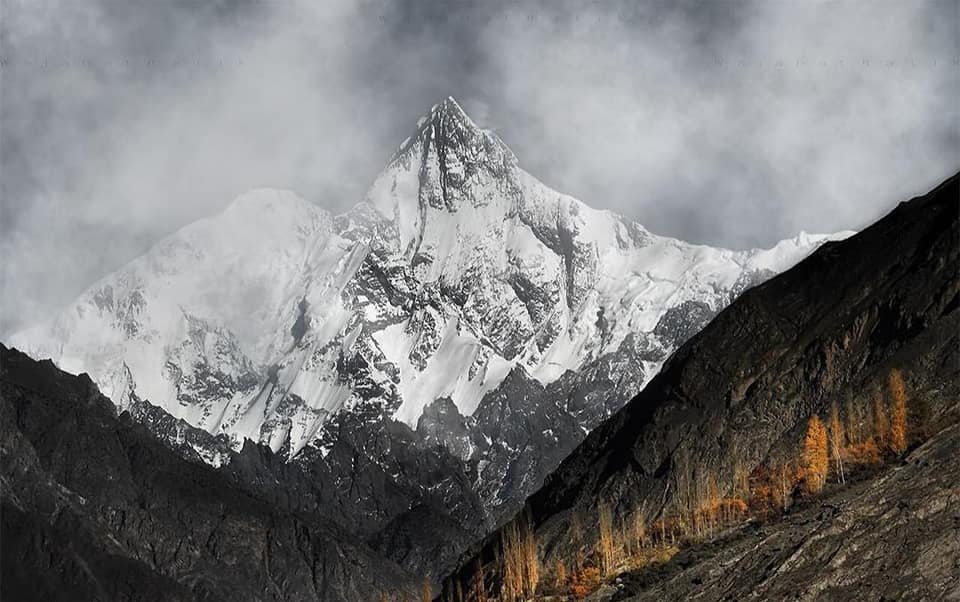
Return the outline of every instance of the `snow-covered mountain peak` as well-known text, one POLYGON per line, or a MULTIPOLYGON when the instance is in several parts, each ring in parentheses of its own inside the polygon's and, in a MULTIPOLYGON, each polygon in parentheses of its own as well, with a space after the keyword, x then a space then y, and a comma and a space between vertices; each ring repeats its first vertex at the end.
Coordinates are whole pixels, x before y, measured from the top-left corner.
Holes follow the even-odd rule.
POLYGON ((422 131, 431 125, 435 125, 446 122, 455 124, 457 128, 473 130, 478 132, 482 130, 463 109, 453 96, 449 96, 441 102, 431 107, 430 111, 419 119, 417 123, 418 129, 422 131))
POLYGON ((449 248, 448 244, 469 236, 469 230, 486 231, 517 211, 517 204, 521 196, 520 172, 516 157, 494 133, 479 128, 452 97, 434 107, 418 121, 415 134, 402 145, 400 150, 368 190, 365 200, 383 216, 394 224, 400 247, 407 257, 435 257, 449 248))
MULTIPOLYGON (((682 341, 745 288, 800 260, 827 237, 803 234, 769 249, 740 252, 695 245, 651 234, 634 221, 554 191, 519 167, 516 157, 496 135, 478 127, 451 97, 432 108, 372 185, 362 203, 336 217, 287 190, 257 189, 239 196, 222 213, 188 225, 94 286, 56 316, 10 341, 37 356, 51 357, 69 371, 88 371, 120 405, 133 394, 211 432, 257 440, 293 453, 324 436, 324 425, 341 412, 399 420, 415 428, 426 407, 438 399, 448 399, 462 416, 472 416, 510 373, 537 380, 536 386, 572 387, 568 375, 602 366, 630 367, 637 388, 682 341)), ((599 415, 589 408, 577 416, 599 415)))
POLYGON ((455 153, 463 140, 480 139, 486 137, 503 144, 495 134, 482 128, 469 116, 451 95, 441 102, 432 106, 429 110, 418 118, 410 136, 403 141, 389 163, 406 160, 409 153, 418 143, 421 150, 433 143, 440 146, 450 146, 451 151, 455 153))

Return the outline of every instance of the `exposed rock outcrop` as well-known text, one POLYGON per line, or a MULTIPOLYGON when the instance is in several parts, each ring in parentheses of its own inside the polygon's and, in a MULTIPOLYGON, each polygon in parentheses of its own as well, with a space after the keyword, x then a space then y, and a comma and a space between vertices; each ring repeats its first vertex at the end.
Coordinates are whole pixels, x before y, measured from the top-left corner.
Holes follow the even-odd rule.
POLYGON ((2 502, 2 575, 0 595, 4 600, 101 600, 105 601, 182 600, 338 600, 346 602, 374 599, 380 591, 404 586, 412 593, 412 578, 320 516, 292 513, 251 493, 224 474, 199 461, 187 462, 125 413, 119 414, 85 374, 77 377, 59 371, 50 361, 37 362, 0 344, 0 498, 2 502))

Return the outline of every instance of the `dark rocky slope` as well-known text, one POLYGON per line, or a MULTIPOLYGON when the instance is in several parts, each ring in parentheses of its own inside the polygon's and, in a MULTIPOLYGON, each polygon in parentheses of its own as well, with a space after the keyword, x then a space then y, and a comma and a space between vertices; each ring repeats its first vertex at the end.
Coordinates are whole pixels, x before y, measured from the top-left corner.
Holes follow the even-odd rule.
POLYGON ((681 552, 663 567, 621 576, 619 586, 594 596, 592 600, 630 601, 692 600, 753 600, 816 599, 841 601, 862 600, 927 600, 956 599, 960 594, 960 464, 956 461, 960 446, 960 427, 954 425, 940 432, 910 454, 905 461, 873 479, 860 482, 802 506, 781 521, 767 525, 754 524, 717 541, 681 552))
MULTIPOLYGON (((902 369, 911 395, 911 425, 938 425, 955 421, 960 413, 960 295, 958 227, 958 176, 954 176, 925 196, 903 203, 874 225, 846 241, 827 244, 790 271, 748 291, 676 352, 656 378, 622 410, 593 432, 528 501, 528 510, 545 564, 572 555, 571 518, 579 516, 595 538, 598 505, 609 504, 618 518, 643 505, 652 519, 668 509, 679 481, 694 471, 715 475, 718 483, 730 483, 735 466, 772 465, 796 452, 807 418, 852 394, 857 404, 868 404, 870 390, 880 387, 892 367, 902 369)), ((457 579, 467 591, 479 556, 488 570, 488 588, 498 588, 495 557, 500 536, 493 534, 444 585, 452 593, 457 579)))
POLYGON ((0 345, 0 451, 2 463, 2 596, 3 600, 373 600, 384 589, 410 585, 410 577, 316 515, 295 514, 238 486, 235 478, 201 463, 186 461, 125 413, 119 416, 110 400, 102 396, 86 375, 76 377, 60 371, 48 361, 40 362, 0 345))

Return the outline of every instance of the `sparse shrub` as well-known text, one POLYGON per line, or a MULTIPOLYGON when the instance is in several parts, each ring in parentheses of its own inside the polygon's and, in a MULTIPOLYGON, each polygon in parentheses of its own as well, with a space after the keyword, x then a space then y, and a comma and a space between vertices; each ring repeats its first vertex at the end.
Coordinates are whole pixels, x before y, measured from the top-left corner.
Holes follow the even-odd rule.
POLYGON ((576 600, 583 599, 599 587, 601 574, 600 573, 600 567, 586 566, 574 575, 573 581, 571 587, 571 592, 576 600))
POLYGON ((847 462, 848 465, 863 466, 875 466, 881 464, 882 460, 881 451, 874 438, 870 438, 861 443, 847 446, 841 450, 841 454, 847 462))

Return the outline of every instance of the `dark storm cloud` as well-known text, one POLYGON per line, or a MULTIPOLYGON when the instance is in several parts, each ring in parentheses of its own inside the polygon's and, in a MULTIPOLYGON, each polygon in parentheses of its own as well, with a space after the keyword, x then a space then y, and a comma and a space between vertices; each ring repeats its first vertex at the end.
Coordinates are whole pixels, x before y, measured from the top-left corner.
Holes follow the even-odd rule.
POLYGON ((494 128, 516 152, 525 168, 552 187, 638 219, 654 231, 700 242, 736 247, 767 245, 800 230, 829 231, 865 225, 902 198, 921 192, 960 166, 958 123, 958 3, 953 0, 922 2, 665 2, 503 1, 481 2, 256 0, 208 2, 189 0, 0 1, 0 195, 0 250, 3 254, 1 334, 63 304, 83 288, 185 223, 220 210, 235 195, 254 186, 286 187, 336 212, 354 204, 420 114, 446 95, 455 95, 481 125, 494 128))

